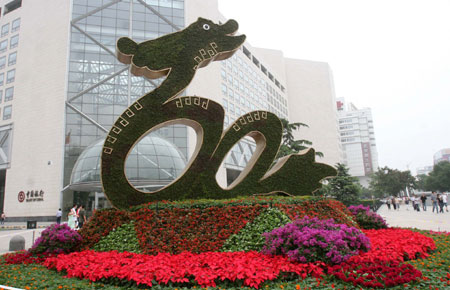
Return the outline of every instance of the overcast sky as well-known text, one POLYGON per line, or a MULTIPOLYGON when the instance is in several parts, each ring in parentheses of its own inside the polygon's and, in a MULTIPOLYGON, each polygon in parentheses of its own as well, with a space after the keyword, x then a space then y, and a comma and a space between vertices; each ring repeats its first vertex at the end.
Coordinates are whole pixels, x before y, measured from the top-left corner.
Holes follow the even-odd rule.
POLYGON ((336 97, 345 97, 346 101, 354 103, 358 108, 370 107, 372 111, 380 165, 403 170, 410 169, 414 175, 416 168, 432 164, 434 153, 441 149, 450 147, 450 1, 438 0, 379 0, 375 1, 359 0, 276 0, 219 0, 219 9, 226 18, 232 18, 238 21, 240 26, 239 31, 247 35, 247 40, 254 46, 282 50, 286 57, 328 62, 332 69, 335 83, 336 97))

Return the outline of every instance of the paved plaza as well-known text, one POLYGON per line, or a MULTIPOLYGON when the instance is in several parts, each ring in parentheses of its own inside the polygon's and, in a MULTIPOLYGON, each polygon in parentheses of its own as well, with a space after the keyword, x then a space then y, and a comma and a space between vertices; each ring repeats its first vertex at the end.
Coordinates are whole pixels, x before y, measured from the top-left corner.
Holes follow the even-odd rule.
POLYGON ((409 205, 401 204, 399 210, 393 210, 393 206, 389 211, 386 205, 384 205, 378 210, 378 214, 385 218, 387 222, 390 227, 408 227, 421 229, 426 230, 441 231, 445 231, 450 232, 450 212, 446 212, 444 207, 444 213, 440 213, 432 212, 432 207, 428 206, 426 211, 420 210, 420 212, 414 211, 410 203, 409 205))

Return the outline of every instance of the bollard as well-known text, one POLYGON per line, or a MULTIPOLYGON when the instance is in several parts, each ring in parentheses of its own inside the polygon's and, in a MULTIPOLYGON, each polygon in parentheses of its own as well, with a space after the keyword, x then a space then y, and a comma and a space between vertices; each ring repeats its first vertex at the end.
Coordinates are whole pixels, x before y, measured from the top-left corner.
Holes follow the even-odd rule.
POLYGON ((15 235, 10 241, 9 247, 9 251, 15 251, 24 250, 25 248, 25 238, 19 235, 15 235))

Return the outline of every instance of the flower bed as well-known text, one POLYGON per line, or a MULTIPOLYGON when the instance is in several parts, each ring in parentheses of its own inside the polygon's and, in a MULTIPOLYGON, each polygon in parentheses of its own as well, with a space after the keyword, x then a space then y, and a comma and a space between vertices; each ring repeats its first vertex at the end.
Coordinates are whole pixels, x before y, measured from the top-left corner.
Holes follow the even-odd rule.
POLYGON ((352 213, 360 227, 364 229, 383 229, 388 227, 386 222, 381 216, 374 212, 370 210, 369 206, 366 207, 362 205, 357 205, 359 206, 349 206, 348 208, 351 213, 352 213))
MULTIPOLYGON (((442 233, 432 233, 422 232, 422 235, 410 230, 398 229, 390 229, 386 230, 379 230, 365 231, 372 243, 372 250, 360 256, 355 256, 350 259, 374 259, 378 256, 387 258, 395 252, 400 253, 394 257, 400 267, 410 264, 423 273, 421 277, 417 277, 406 284, 400 284, 389 289, 428 289, 439 290, 450 289, 450 236, 442 233), (426 258, 402 262, 406 258, 418 256, 417 253, 426 258), (435 249, 432 253, 425 252, 435 249), (407 242, 412 239, 412 243, 407 242), (410 246, 414 246, 411 251, 410 246), (387 247, 383 249, 382 245, 387 247)), ((60 288, 69 289, 131 289, 135 290, 145 288, 130 282, 124 286, 116 286, 120 278, 110 279, 101 279, 97 282, 89 282, 89 280, 80 280, 76 278, 61 278, 65 271, 61 275, 35 264, 29 265, 8 265, 2 264, 0 268, 0 285, 7 285, 27 289, 56 289, 60 288)), ((328 289, 367 290, 375 288, 359 283, 355 287, 352 282, 346 282, 334 275, 328 275, 317 277, 293 274, 287 277, 280 272, 280 279, 263 281, 259 286, 264 289, 302 290, 307 289, 328 289)), ((215 279, 216 287, 211 287, 207 289, 225 289, 230 290, 251 289, 243 285, 243 279, 237 279, 233 282, 225 282, 215 279)), ((192 283, 177 284, 165 286, 153 283, 152 289, 163 290, 199 288, 194 279, 189 279, 192 283)), ((379 268, 366 269, 371 266, 367 264, 350 271, 359 271, 359 275, 356 279, 363 277, 363 281, 368 282, 366 278, 370 273, 377 269, 383 270, 379 268)), ((408 277, 409 266, 404 266, 400 273, 405 273, 404 278, 408 277)), ((229 268, 221 267, 225 273, 234 271, 234 265, 229 268)), ((397 266, 391 270, 399 271, 397 266)), ((388 266, 398 265, 394 262, 388 266)), ((385 268, 384 273, 389 274, 385 268)), ((98 264, 99 261, 91 261, 98 264)))
POLYGON ((134 208, 129 212, 111 209, 97 212, 94 216, 83 228, 80 232, 83 236, 82 249, 91 249, 114 229, 134 221, 136 233, 140 246, 140 252, 147 254, 156 254, 162 252, 167 252, 175 254, 185 251, 196 253, 211 251, 220 251, 225 242, 233 235, 238 234, 247 223, 252 222, 267 208, 272 207, 279 209, 292 219, 305 216, 317 217, 321 219, 333 218, 336 222, 358 227, 350 213, 342 203, 334 200, 295 198, 264 197, 239 200, 215 201, 171 202, 154 203, 134 208))
POLYGON ((216 281, 228 280, 236 282, 241 281, 243 285, 258 288, 262 282, 279 278, 292 273, 304 278, 309 274, 315 277, 320 277, 324 274, 320 264, 303 264, 290 262, 284 257, 269 257, 256 252, 228 252, 216 253, 212 252, 196 254, 186 252, 176 255, 161 253, 154 256, 129 253, 106 252, 83 251, 47 259, 43 264, 50 269, 67 272, 67 277, 85 278, 94 281, 117 278, 151 286, 155 280, 158 284, 189 283, 195 282, 202 287, 216 287, 216 281))
POLYGON ((310 218, 306 216, 282 227, 273 230, 272 232, 263 234, 266 238, 266 243, 262 252, 269 255, 283 255, 289 257, 291 261, 306 262, 321 261, 331 264, 338 264, 344 262, 353 255, 357 255, 363 251, 367 251, 370 247, 369 239, 358 229, 341 224, 335 224, 332 219, 326 220, 320 220, 316 218, 310 218))

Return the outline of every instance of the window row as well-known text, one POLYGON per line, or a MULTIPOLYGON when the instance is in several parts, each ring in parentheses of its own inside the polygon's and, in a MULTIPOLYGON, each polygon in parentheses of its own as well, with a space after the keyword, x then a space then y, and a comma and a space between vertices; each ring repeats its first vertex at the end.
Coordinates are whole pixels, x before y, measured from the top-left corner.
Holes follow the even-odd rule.
POLYGON ((11 27, 11 32, 10 30, 10 23, 4 24, 1 29, 1 37, 3 37, 9 34, 9 32, 13 33, 14 32, 18 31, 20 28, 20 18, 18 18, 13 21, 12 22, 11 27))
MULTIPOLYGON (((16 64, 17 56, 17 52, 12 52, 14 53, 10 53, 8 57, 8 66, 12 66, 12 65, 16 64)), ((4 57, 0 57, 0 69, 2 69, 6 67, 6 60, 7 60, 6 56, 2 56, 4 57)))
MULTIPOLYGON (((19 35, 17 34, 10 38, 10 49, 12 49, 18 46, 19 39, 19 35)), ((0 53, 2 53, 6 51, 8 47, 8 39, 6 39, 0 42, 0 53)))
MULTIPOLYGON (((6 75, 6 84, 14 82, 15 78, 15 69, 11 69, 13 70, 8 71, 6 75)), ((4 73, 0 73, 0 86, 2 86, 3 85, 5 80, 4 79, 5 75, 4 73)))

